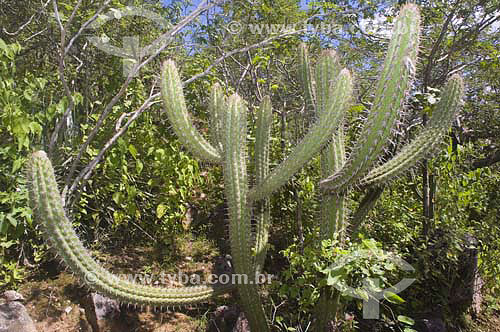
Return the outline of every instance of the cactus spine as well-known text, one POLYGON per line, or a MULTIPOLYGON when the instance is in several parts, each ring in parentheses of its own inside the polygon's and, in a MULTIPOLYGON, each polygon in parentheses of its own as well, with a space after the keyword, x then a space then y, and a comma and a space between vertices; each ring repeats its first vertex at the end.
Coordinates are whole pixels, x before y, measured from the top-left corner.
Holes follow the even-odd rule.
MULTIPOLYGON (((269 145, 272 122, 271 98, 265 97, 258 110, 255 150, 255 186, 249 190, 247 171, 247 108, 239 96, 235 94, 226 100, 219 85, 213 85, 209 107, 211 118, 211 143, 195 127, 189 117, 178 72, 173 61, 167 60, 162 69, 161 91, 167 115, 179 140, 198 158, 222 165, 225 185, 225 193, 229 208, 230 241, 235 273, 246 276, 248 282, 236 285, 244 311, 254 332, 269 331, 267 321, 259 295, 255 275, 263 269, 270 225, 269 197, 292 177, 301 167, 326 146, 322 154, 322 180, 319 185, 323 189, 322 218, 320 226, 322 239, 342 239, 345 223, 348 191, 354 185, 377 186, 371 189, 354 216, 356 226, 374 205, 381 192, 378 186, 416 164, 418 160, 438 151, 437 146, 443 135, 449 127, 462 98, 463 84, 459 76, 452 76, 445 88, 428 125, 417 138, 389 161, 374 168, 374 163, 381 153, 409 89, 415 72, 420 28, 419 10, 411 3, 403 7, 396 21, 388 51, 375 93, 374 105, 352 153, 346 159, 343 126, 343 118, 352 96, 353 84, 351 75, 347 69, 342 69, 334 51, 324 51, 317 63, 314 80, 305 45, 301 46, 299 56, 299 77, 304 86, 306 107, 315 111, 317 119, 303 139, 283 162, 269 171, 269 145), (250 215, 253 207, 257 224, 253 238, 250 215)), ((28 168, 31 206, 45 231, 45 236, 67 264, 87 285, 108 296, 129 303, 157 306, 179 305, 200 302, 233 289, 234 285, 184 287, 168 289, 144 286, 121 280, 98 264, 85 249, 65 215, 51 164, 44 152, 33 152, 28 168)), ((339 295, 324 291, 317 307, 316 329, 321 332, 334 314, 339 303, 339 295)))
POLYGON ((163 288, 141 285, 123 280, 104 269, 99 263, 95 261, 87 251, 77 236, 70 222, 65 215, 61 197, 58 191, 53 169, 50 161, 42 150, 32 154, 28 167, 30 205, 43 228, 45 236, 63 260, 80 279, 90 287, 109 297, 115 298, 123 302, 141 305, 149 305, 157 307, 188 304, 202 302, 216 295, 224 293, 231 289, 232 285, 217 287, 198 286, 174 288, 163 288))
POLYGON ((248 278, 248 282, 237 285, 242 304, 248 320, 254 331, 268 331, 267 323, 258 292, 258 286, 255 279, 254 262, 251 249, 252 244, 250 215, 250 209, 247 203, 248 183, 246 167, 246 137, 247 131, 246 114, 247 110, 239 96, 234 95, 229 98, 224 131, 225 146, 224 173, 225 192, 228 204, 230 221, 229 227, 231 250, 234 264, 235 272, 248 278))
MULTIPOLYGON (((269 155, 271 130, 273 122, 272 115, 272 107, 270 97, 266 96, 262 101, 257 113, 256 128, 255 155, 255 184, 260 186, 268 174, 269 170, 269 155)), ((270 223, 271 223, 270 208, 270 201, 268 197, 256 203, 255 212, 256 225, 255 238, 255 260, 256 272, 262 271, 266 257, 270 223)))
POLYGON ((399 111, 403 106, 405 97, 411 85, 415 72, 420 30, 420 20, 419 11, 416 5, 410 4, 403 7, 395 23, 391 40, 380 78, 377 85, 372 109, 349 158, 341 170, 323 180, 321 184, 324 189, 338 192, 346 189, 346 187, 354 183, 368 171, 381 153, 390 133, 399 111))

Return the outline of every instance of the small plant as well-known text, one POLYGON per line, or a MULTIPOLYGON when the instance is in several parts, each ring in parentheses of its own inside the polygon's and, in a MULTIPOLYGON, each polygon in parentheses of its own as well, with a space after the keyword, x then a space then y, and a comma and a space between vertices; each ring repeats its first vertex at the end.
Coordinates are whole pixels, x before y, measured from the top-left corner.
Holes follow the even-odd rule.
MULTIPOLYGON (((180 305, 200 302, 237 288, 241 305, 252 330, 262 332, 269 331, 268 322, 261 302, 256 272, 261 271, 267 250, 270 223, 269 196, 284 185, 308 161, 323 150, 322 172, 325 179, 320 183, 325 195, 322 211, 324 216, 321 225, 322 240, 342 240, 341 231, 345 226, 345 202, 348 191, 356 185, 367 186, 386 182, 415 164, 421 158, 435 151, 442 134, 448 129, 461 98, 463 84, 459 76, 453 76, 445 88, 440 101, 426 128, 419 136, 392 159, 378 167, 374 166, 382 152, 398 114, 403 105, 415 74, 420 26, 418 8, 414 5, 406 5, 402 9, 395 23, 393 35, 375 94, 374 106, 349 158, 345 156, 343 133, 343 116, 349 106, 353 89, 352 77, 347 69, 342 69, 334 52, 326 51, 318 62, 314 83, 305 47, 301 50, 301 75, 308 104, 316 110, 317 119, 303 139, 283 162, 269 170, 269 146, 272 118, 270 97, 265 97, 257 112, 254 163, 255 174, 247 175, 247 107, 237 94, 225 98, 219 85, 213 86, 209 109, 211 113, 211 140, 205 138, 193 124, 188 113, 178 72, 173 61, 169 60, 163 65, 161 86, 164 103, 169 120, 180 141, 196 157, 222 166, 225 192, 229 215, 229 239, 235 274, 247 276, 248 282, 229 285, 164 288, 151 287, 120 280, 95 261, 83 246, 65 215, 51 163, 43 151, 33 152, 28 168, 31 206, 44 229, 47 238, 69 267, 91 287, 106 295, 128 303, 156 306, 180 305), (257 224, 254 232, 251 223, 252 209, 257 224), (250 179, 256 184, 249 188, 250 179)), ((320 294, 317 310, 316 331, 323 331, 326 323, 336 311, 338 295, 332 296, 329 291, 320 294)))

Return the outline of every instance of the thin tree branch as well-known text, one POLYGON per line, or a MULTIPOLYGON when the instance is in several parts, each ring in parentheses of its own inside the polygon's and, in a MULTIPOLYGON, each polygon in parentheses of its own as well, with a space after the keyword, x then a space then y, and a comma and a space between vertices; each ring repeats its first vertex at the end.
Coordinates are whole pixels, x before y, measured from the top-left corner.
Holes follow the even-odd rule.
POLYGON ((489 156, 485 158, 477 160, 473 162, 472 167, 473 170, 481 168, 488 167, 498 162, 500 162, 500 150, 496 150, 494 153, 489 156))
MULTIPOLYGON (((136 63, 129 73, 125 81, 118 92, 105 107, 98 119, 96 124, 88 136, 87 140, 82 145, 75 159, 72 164, 65 181, 66 185, 62 193, 66 196, 70 196, 77 189, 78 183, 85 175, 89 171, 85 167, 78 175, 72 183, 71 186, 69 185, 83 154, 99 131, 102 125, 114 106, 124 94, 130 83, 139 70, 148 63, 162 51, 168 44, 164 44, 152 55, 142 63, 136 63)), ((158 38, 145 49, 147 49, 156 43, 160 40, 170 39, 192 21, 205 10, 211 7, 213 5, 206 6, 204 1, 195 10, 180 22, 172 29, 158 38)))

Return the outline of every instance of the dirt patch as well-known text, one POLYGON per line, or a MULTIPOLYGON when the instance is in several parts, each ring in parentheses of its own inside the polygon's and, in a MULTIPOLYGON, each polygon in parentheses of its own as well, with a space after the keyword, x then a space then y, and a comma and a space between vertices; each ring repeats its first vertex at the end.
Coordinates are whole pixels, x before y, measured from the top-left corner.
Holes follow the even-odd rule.
MULTIPOLYGON (((28 281, 24 282, 18 290, 26 300, 25 305, 39 332, 92 332, 85 313, 85 299, 90 291, 75 277, 68 271, 61 271, 63 267, 53 262, 45 265, 34 273, 28 281)), ((213 265, 211 261, 216 253, 208 242, 199 242, 191 238, 186 238, 177 252, 176 262, 170 261, 166 264, 161 258, 162 254, 148 248, 134 248, 118 250, 105 254, 96 252, 93 256, 97 258, 106 268, 115 273, 132 273, 157 275, 161 272, 176 274, 180 271, 185 274, 190 275, 196 273, 202 277, 212 273, 213 265)), ((121 305, 118 319, 122 327, 107 332, 143 332, 206 331, 218 305, 228 302, 229 298, 226 296, 211 302, 185 308, 167 308, 160 310, 121 305)), ((181 285, 175 281, 162 286, 181 285)))

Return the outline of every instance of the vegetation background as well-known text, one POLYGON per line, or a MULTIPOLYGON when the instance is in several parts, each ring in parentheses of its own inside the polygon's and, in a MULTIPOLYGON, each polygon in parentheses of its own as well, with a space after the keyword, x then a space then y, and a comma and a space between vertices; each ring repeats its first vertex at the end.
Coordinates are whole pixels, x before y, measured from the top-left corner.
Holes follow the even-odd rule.
MULTIPOLYGON (((198 161, 181 147, 171 129, 158 98, 159 69, 162 61, 172 57, 181 69, 188 106, 199 128, 208 128, 207 100, 211 85, 219 81, 228 92, 238 92, 247 102, 251 113, 267 93, 271 95, 275 116, 271 161, 277 164, 300 139, 311 122, 297 77, 297 49, 305 41, 313 58, 326 48, 335 49, 356 78, 356 97, 350 110, 347 135, 355 137, 372 98, 371 91, 385 54, 391 22, 404 1, 337 1, 315 2, 272 0, 209 2, 209 8, 197 13, 198 1, 23 1, 1 0, 0 13, 0 289, 19 288, 28 282, 56 276, 62 269, 51 264, 53 260, 28 207, 23 166, 30 152, 38 148, 47 151, 55 166, 66 201, 66 207, 83 241, 101 257, 122 247, 141 249, 149 260, 143 267, 125 266, 142 272, 183 268, 197 269, 186 257, 206 263, 226 251, 221 169, 198 161), (123 59, 106 53, 90 44, 88 37, 99 36, 120 47, 124 36, 140 36, 140 45, 147 45, 165 34, 171 39, 163 50, 132 64, 137 75, 123 75, 123 59), (159 14, 170 25, 167 29, 144 17, 118 15, 127 6, 135 6, 159 14), (92 30, 88 24, 96 17, 115 13, 115 19, 92 30), (173 26, 183 27, 171 35, 173 26)), ((383 302, 382 317, 371 330, 394 331, 411 330, 414 321, 427 314, 439 312, 451 331, 476 331, 481 321, 493 319, 500 311, 500 171, 500 1, 442 1, 415 1, 421 7, 423 28, 417 77, 392 146, 409 139, 432 111, 444 82, 453 73, 461 72, 466 84, 465 102, 439 156, 424 163, 378 192, 378 201, 361 226, 352 246, 373 246, 399 254, 416 268, 416 283, 398 297, 383 302), (484 308, 478 316, 462 296, 465 255, 472 245, 477 252, 484 308)), ((271 246, 265 270, 278 276, 267 291, 266 305, 277 331, 306 331, 321 284, 326 277, 315 272, 315 263, 329 259, 329 244, 317 250, 319 160, 313 160, 272 198, 271 246)), ((363 328, 359 300, 345 300, 345 314, 337 318, 344 332, 363 328)), ((374 273, 378 263, 366 261, 352 267, 350 278, 374 273)), ((386 267, 381 277, 397 278, 400 272, 386 267)), ((363 197, 354 193, 352 211, 363 197)))

